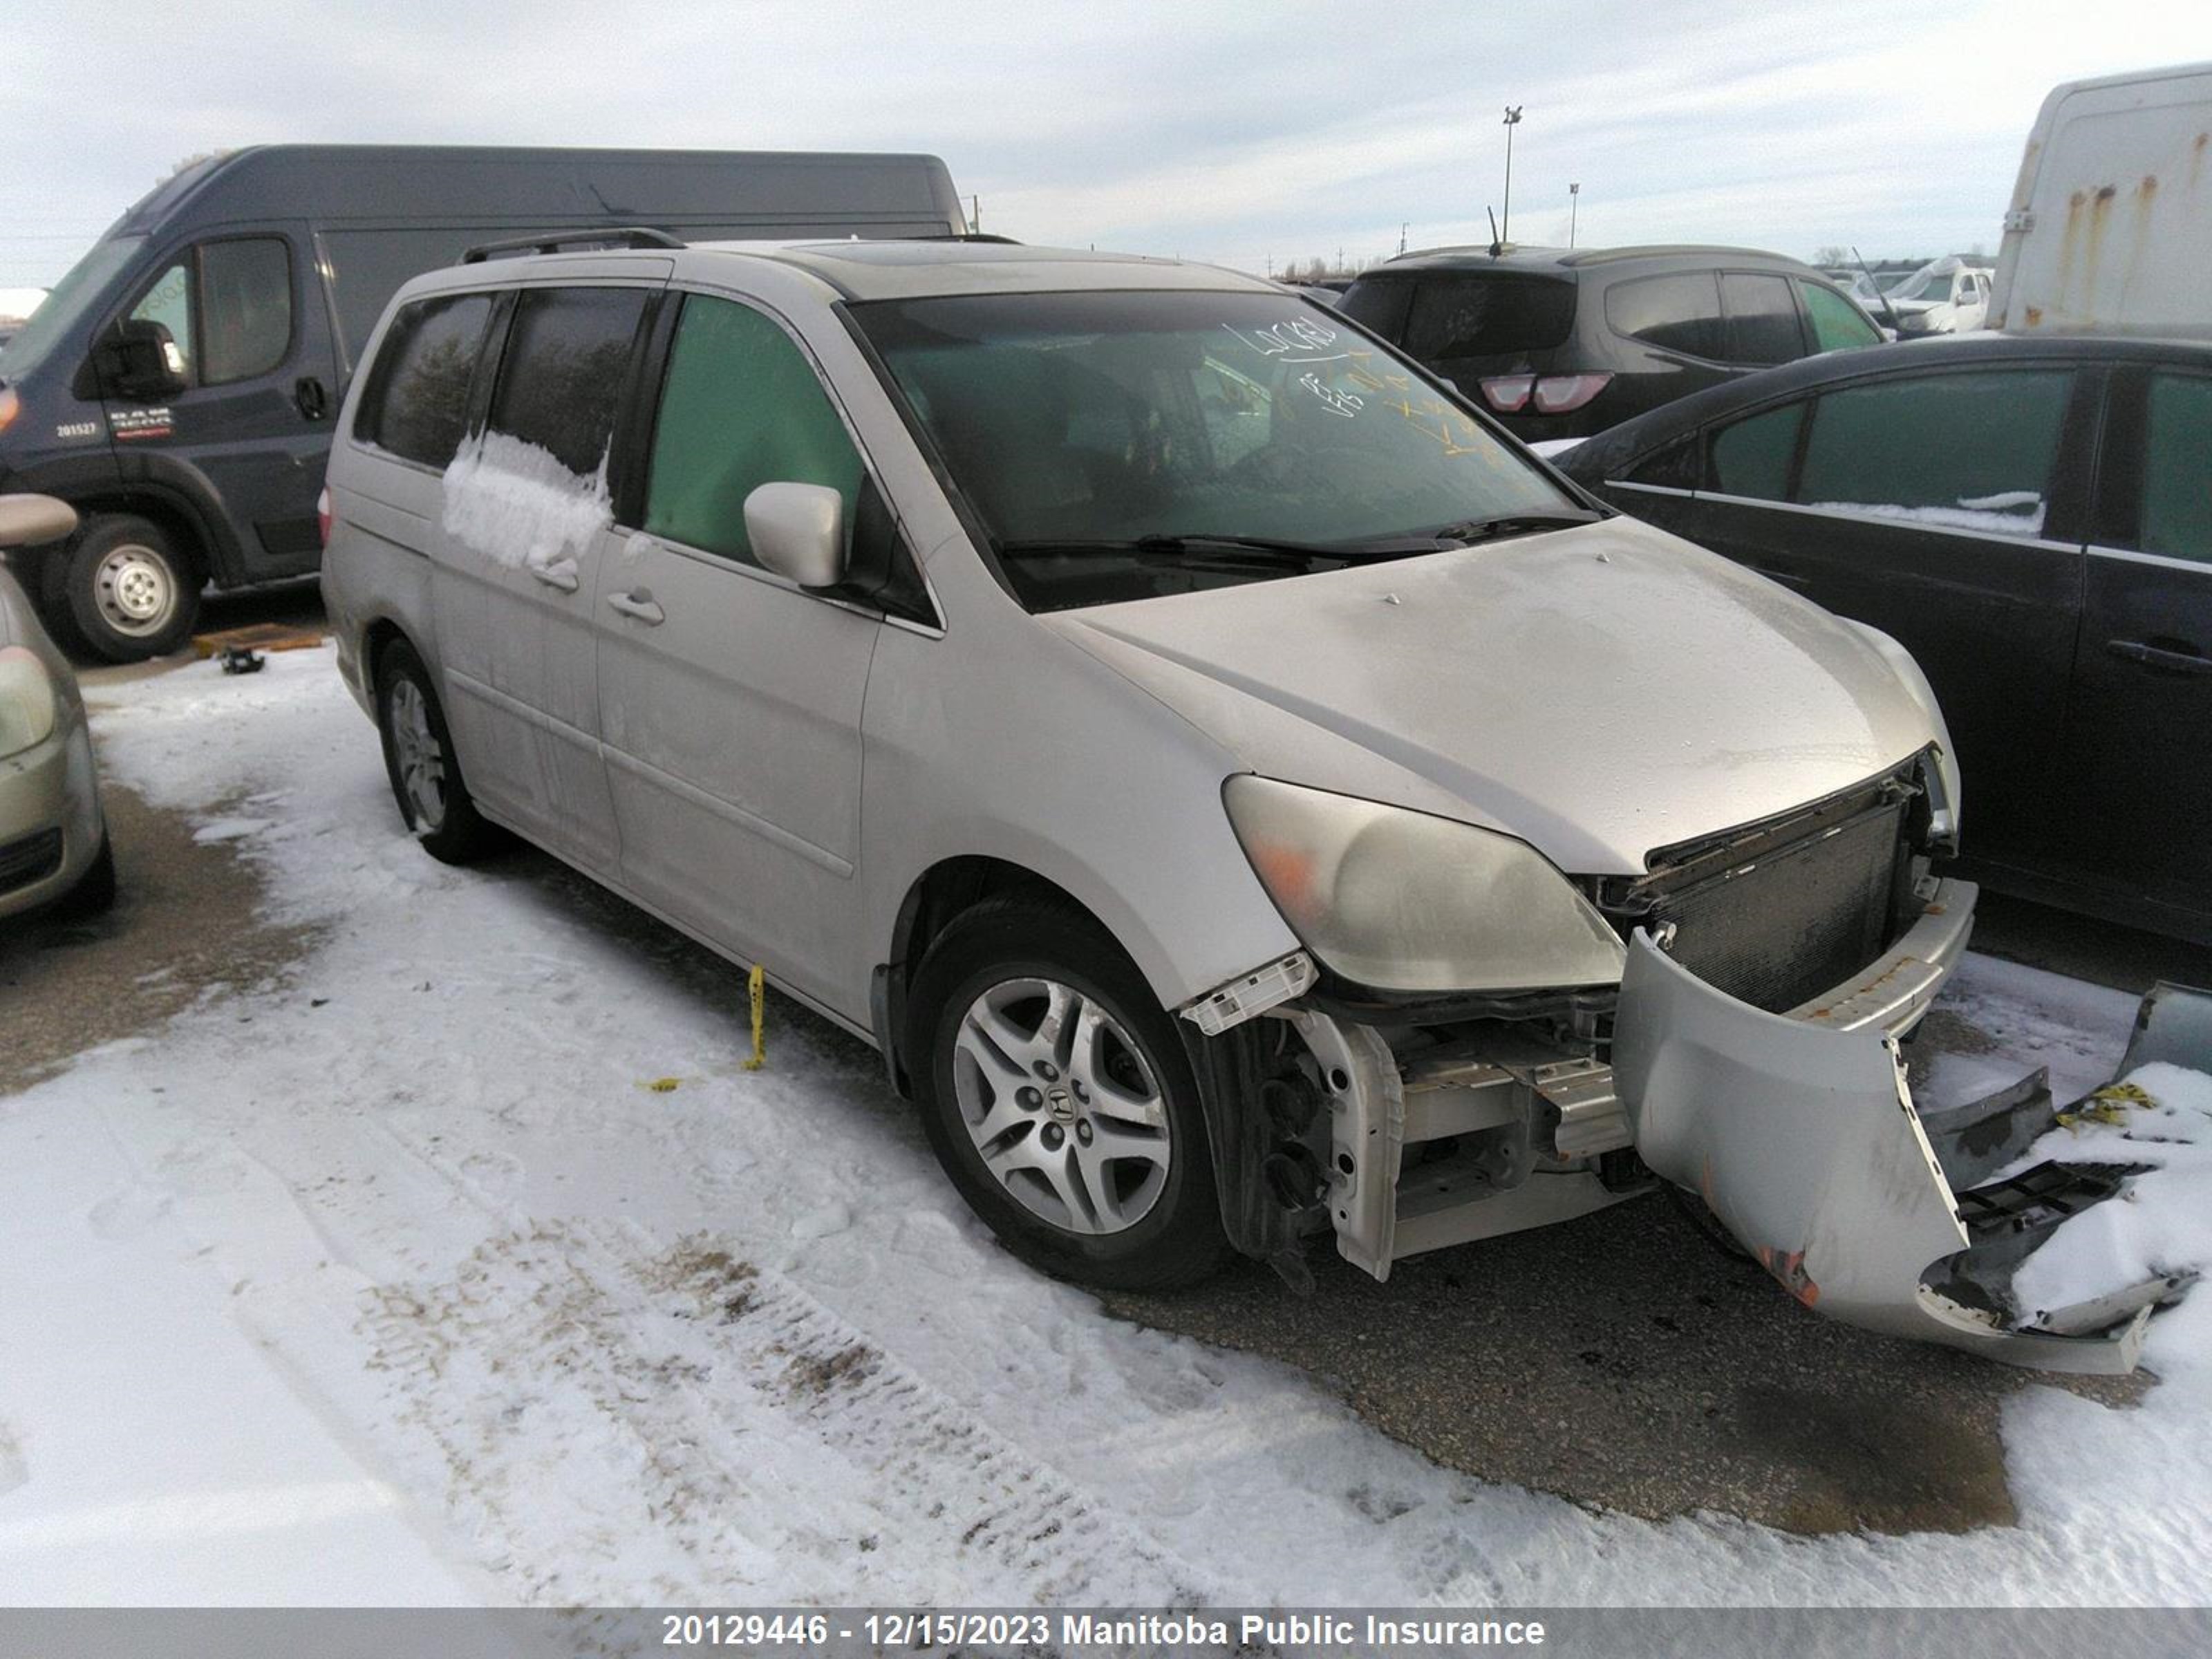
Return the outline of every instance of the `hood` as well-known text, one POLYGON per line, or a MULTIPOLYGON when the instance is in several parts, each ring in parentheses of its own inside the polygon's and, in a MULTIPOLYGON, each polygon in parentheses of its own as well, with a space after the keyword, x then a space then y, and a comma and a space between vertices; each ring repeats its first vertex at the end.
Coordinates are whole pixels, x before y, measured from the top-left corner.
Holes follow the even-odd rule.
POLYGON ((1936 722, 1864 632, 1762 578, 1635 520, 1616 520, 1404 561, 1049 615, 1041 619, 1175 708, 1250 769, 1294 782, 1448 813, 1521 836, 1571 874, 1640 872, 1648 852, 1789 810, 1875 775, 1936 740, 1936 722))

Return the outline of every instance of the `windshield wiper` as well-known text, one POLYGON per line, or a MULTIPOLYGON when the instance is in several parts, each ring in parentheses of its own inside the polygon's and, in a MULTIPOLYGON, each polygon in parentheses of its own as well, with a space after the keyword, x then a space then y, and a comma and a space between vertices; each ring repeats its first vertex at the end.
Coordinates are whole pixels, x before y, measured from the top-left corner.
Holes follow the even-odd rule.
POLYGON ((1540 513, 1502 515, 1488 519, 1468 520, 1439 527, 1426 533, 1444 544, 1462 546, 1504 537, 1570 528, 1600 521, 1606 514, 1595 512, 1583 511, 1570 513, 1540 513))
POLYGON ((1286 565, 1310 570, 1318 560, 1343 563, 1376 555, 1370 550, 1266 538, 1227 535, 1152 533, 1127 539, 1027 539, 999 543, 1000 554, 1017 557, 1070 554, 1120 556, 1144 562, 1230 562, 1272 568, 1286 565))

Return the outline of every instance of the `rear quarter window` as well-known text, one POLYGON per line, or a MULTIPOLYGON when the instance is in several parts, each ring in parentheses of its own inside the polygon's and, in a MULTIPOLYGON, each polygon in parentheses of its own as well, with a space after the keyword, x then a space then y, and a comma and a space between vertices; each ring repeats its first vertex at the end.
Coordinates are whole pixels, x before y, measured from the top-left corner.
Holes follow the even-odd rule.
POLYGON ((1577 289, 1571 280, 1501 272, 1423 276, 1416 283, 1402 342, 1407 352, 1425 362, 1546 351, 1565 342, 1573 325, 1577 289))
POLYGON ((1711 271, 1694 271, 1632 279, 1613 284, 1606 293, 1605 309, 1607 324, 1614 333, 1667 350, 1716 361, 1722 359, 1723 349, 1722 316, 1717 281, 1711 271))
POLYGON ((356 419, 355 438, 400 458, 442 470, 453 459, 464 434, 471 387, 491 310, 490 295, 473 294, 416 301, 396 314, 371 371, 356 419))

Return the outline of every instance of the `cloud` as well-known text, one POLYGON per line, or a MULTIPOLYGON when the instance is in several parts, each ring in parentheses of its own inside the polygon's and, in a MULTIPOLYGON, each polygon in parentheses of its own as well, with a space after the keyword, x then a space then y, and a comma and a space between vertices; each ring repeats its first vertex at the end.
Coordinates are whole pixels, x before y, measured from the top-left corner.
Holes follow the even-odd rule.
POLYGON ((104 226, 186 154, 279 140, 923 149, 944 155, 992 228, 1026 239, 1183 254, 1260 268, 1267 258, 1391 251, 1404 222, 1413 245, 1487 238, 1485 208, 1503 206, 1503 104, 1526 108, 1514 137, 1514 226, 1522 240, 1564 234, 1568 181, 1581 183, 1581 240, 1720 240, 1803 252, 1830 240, 1900 253, 1993 242, 2021 143, 2041 95, 2057 80, 2201 54, 2202 0, 2103 0, 2088 27, 2076 0, 1721 2, 1687 10, 1614 0, 1525 7, 1407 0, 1383 13, 1310 0, 1208 6, 1157 0, 939 0, 895 9, 873 0, 666 0, 622 9, 599 0, 384 0, 350 7, 293 0, 184 8, 138 0, 21 0, 11 9, 0 109, 13 165, 0 179, 0 282, 51 281, 104 226))

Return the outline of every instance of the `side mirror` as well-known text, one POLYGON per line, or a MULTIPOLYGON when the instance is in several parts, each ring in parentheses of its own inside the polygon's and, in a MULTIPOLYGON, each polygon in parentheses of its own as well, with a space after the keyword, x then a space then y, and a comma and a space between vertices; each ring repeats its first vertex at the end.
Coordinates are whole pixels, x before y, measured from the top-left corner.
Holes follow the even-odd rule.
POLYGON ((843 580, 846 572, 843 499, 839 491, 825 486, 789 482, 775 482, 760 485, 749 494, 743 507, 746 529, 754 555, 764 568, 783 575, 806 589, 833 588, 843 580))
POLYGON ((99 348, 100 377, 123 396, 135 399, 160 399, 177 395, 188 387, 185 360, 166 325, 149 319, 128 319, 120 322, 99 348))
POLYGON ((35 494, 0 494, 0 549, 40 546, 61 540, 75 533, 79 518, 74 507, 55 497, 35 494))

